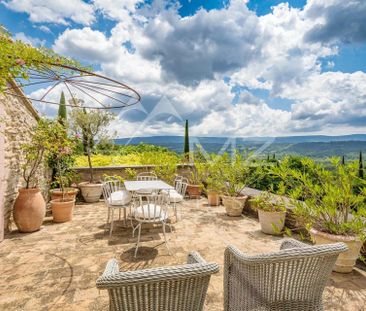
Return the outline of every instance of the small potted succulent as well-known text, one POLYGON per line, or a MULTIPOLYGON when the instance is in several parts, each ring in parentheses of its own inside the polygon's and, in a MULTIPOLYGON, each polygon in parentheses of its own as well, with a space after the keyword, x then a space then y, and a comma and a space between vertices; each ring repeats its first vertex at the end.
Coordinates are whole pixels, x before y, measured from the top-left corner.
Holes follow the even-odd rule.
POLYGON ((250 199, 250 201, 255 209, 257 210, 262 232, 267 234, 276 235, 280 235, 284 227, 286 214, 286 209, 285 205, 282 200, 280 201, 274 197, 268 192, 264 191, 259 195, 254 198, 250 199))

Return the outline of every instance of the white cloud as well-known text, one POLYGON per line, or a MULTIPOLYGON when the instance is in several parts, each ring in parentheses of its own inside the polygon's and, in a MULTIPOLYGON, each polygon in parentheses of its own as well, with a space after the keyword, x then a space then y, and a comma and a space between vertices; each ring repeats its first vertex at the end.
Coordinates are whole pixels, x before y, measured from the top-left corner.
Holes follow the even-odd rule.
POLYGON ((143 0, 94 0, 93 2, 96 8, 102 12, 102 14, 108 18, 115 20, 124 21, 129 18, 131 13, 135 12, 135 9, 138 4, 143 2, 143 0))
POLYGON ((20 33, 17 33, 12 37, 16 40, 20 40, 24 42, 25 43, 29 44, 33 46, 44 46, 46 42, 45 40, 42 40, 38 38, 31 37, 26 35, 22 32, 18 32, 20 33))
POLYGON ((112 41, 108 40, 102 32, 96 30, 92 30, 89 26, 81 29, 66 29, 56 40, 53 46, 53 48, 56 52, 70 56, 79 59, 85 60, 91 62, 102 62, 112 60, 116 58, 118 53, 118 47, 115 46, 112 41))
POLYGON ((6 7, 17 12, 24 12, 28 14, 30 21, 37 23, 41 23, 43 22, 68 25, 70 21, 85 25, 90 25, 95 19, 93 6, 81 0, 54 1, 44 0, 9 0, 2 2, 6 7))
MULTIPOLYGON (((171 116, 162 115, 146 123, 142 123, 153 108, 162 98, 178 112, 182 119, 188 118, 191 122, 191 132, 195 135, 271 136, 298 133, 348 133, 362 129, 366 116, 365 73, 359 72, 354 74, 322 72, 321 59, 338 54, 340 46, 328 40, 309 40, 309 36, 321 21, 325 26, 330 20, 330 14, 338 0, 331 0, 329 7, 324 0, 311 0, 304 9, 294 9, 283 3, 274 7, 272 13, 259 17, 247 9, 244 1, 234 0, 226 7, 220 10, 201 10, 188 17, 180 18, 175 7, 167 8, 159 1, 154 1, 150 7, 137 8, 138 0, 122 1, 94 0, 94 5, 105 17, 118 21, 109 35, 87 27, 80 29, 67 29, 56 40, 53 47, 57 52, 100 65, 102 73, 126 83, 140 92, 143 97, 142 103, 147 112, 131 111, 121 115, 121 129, 115 124, 113 128, 118 129, 119 136, 139 135, 182 134, 180 121, 171 116), (294 102, 290 111, 272 108, 252 93, 252 89, 267 89, 271 96, 289 100, 294 102), (235 86, 242 86, 237 104, 232 104, 235 94, 231 88, 235 86), (316 17, 310 16, 316 4, 321 6, 322 14, 316 17), (229 78, 225 84, 223 77, 229 78)), ((330 60, 328 67, 335 66, 330 60)))

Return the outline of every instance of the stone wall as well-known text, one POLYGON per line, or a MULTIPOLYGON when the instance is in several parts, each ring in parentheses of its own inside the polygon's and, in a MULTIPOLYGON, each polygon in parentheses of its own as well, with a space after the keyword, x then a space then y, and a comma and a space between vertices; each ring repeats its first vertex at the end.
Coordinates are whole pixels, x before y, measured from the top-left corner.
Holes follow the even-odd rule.
MULTIPOLYGON (((30 140, 30 135, 40 116, 28 100, 22 96, 21 90, 17 89, 16 94, 21 96, 14 96, 0 94, 0 182, 0 200, 2 215, 0 215, 0 242, 5 232, 9 230, 12 220, 12 210, 14 202, 18 192, 18 189, 24 185, 24 181, 22 177, 22 165, 24 160, 24 156, 21 147, 22 145, 30 140)), ((46 196, 47 194, 47 183, 48 173, 43 167, 39 173, 40 186, 46 196)))
MULTIPOLYGON (((129 165, 127 166, 114 166, 96 167, 93 169, 94 177, 95 181, 100 181, 104 179, 106 175, 111 176, 119 176, 125 178, 129 178, 128 174, 126 170, 129 169, 135 170, 137 174, 143 172, 153 171, 155 165, 129 165)), ((74 168, 74 170, 77 174, 77 180, 74 182, 81 182, 89 180, 89 167, 83 167, 81 168, 74 168)), ((177 174, 181 175, 185 177, 189 177, 191 170, 191 165, 187 164, 177 165, 177 174)))

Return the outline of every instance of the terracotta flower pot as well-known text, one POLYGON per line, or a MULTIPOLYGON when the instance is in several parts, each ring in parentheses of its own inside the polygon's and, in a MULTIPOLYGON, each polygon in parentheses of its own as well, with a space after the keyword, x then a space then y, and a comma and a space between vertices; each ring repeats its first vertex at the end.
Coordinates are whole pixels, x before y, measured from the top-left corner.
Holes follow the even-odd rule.
POLYGON ((202 189, 201 185, 197 185, 189 184, 188 183, 186 191, 191 199, 199 199, 201 195, 202 189))
POLYGON ((208 191, 207 195, 208 201, 208 205, 212 206, 216 206, 220 205, 220 197, 217 191, 210 190, 212 191, 208 191))
POLYGON ((354 236, 349 236, 335 235, 319 231, 313 228, 310 230, 310 234, 315 244, 327 244, 331 243, 342 242, 347 245, 348 249, 347 251, 340 254, 333 268, 333 271, 343 273, 348 273, 352 272, 353 268, 360 253, 361 248, 363 243, 358 237, 354 236))
POLYGON ((86 203, 93 203, 98 202, 102 194, 102 184, 95 183, 83 182, 78 185, 81 191, 81 193, 86 203))
MULTIPOLYGON (((66 191, 64 198, 65 198, 74 199, 75 201, 77 195, 79 191, 79 189, 69 187, 71 188, 65 188, 65 193, 66 191)), ((51 198, 51 200, 60 199, 62 199, 63 198, 63 194, 61 189, 59 188, 55 189, 50 190, 51 198)))
POLYGON ((15 201, 13 211, 13 217, 16 224, 20 232, 33 232, 39 230, 43 222, 45 216, 46 210, 46 203, 41 193, 39 188, 34 188, 30 189, 19 189, 19 194, 15 201))
POLYGON ((246 196, 237 197, 227 196, 221 196, 223 201, 223 205, 225 206, 227 216, 237 217, 241 216, 245 203, 248 197, 246 196))
POLYGON ((69 221, 71 221, 73 216, 73 211, 75 204, 75 200, 73 199, 64 199, 66 200, 59 199, 55 199, 50 202, 51 204, 52 213, 53 217, 53 222, 57 223, 61 223, 69 221))
POLYGON ((261 227, 261 231, 264 233, 274 235, 280 235, 284 227, 286 214, 286 211, 273 212, 265 211, 258 209, 258 214, 259 220, 261 227))

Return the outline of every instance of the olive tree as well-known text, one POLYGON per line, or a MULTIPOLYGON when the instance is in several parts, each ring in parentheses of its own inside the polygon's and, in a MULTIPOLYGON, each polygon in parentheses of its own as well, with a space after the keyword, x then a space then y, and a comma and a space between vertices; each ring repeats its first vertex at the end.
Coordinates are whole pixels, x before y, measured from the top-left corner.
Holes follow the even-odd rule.
POLYGON ((80 108, 74 108, 70 114, 70 125, 72 130, 78 135, 82 134, 85 139, 87 149, 86 151, 88 159, 88 163, 90 171, 90 177, 89 182, 92 183, 94 182, 94 178, 91 157, 93 149, 95 139, 101 138, 107 134, 107 128, 110 123, 115 117, 115 115, 107 111, 90 109, 80 108))

